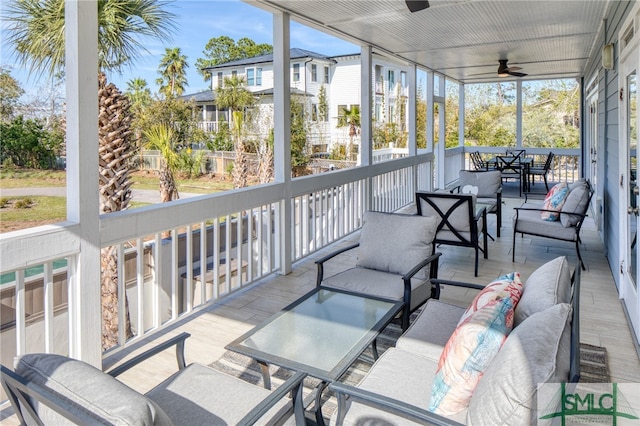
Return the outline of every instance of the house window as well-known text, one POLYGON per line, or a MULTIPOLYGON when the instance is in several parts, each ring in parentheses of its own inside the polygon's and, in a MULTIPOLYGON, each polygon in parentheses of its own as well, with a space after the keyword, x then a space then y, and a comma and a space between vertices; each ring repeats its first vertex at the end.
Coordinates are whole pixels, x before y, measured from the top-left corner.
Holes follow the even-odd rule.
POLYGON ((317 82, 317 66, 316 64, 312 64, 311 67, 311 78, 312 82, 317 82))
POLYGON ((405 71, 401 71, 401 84, 403 88, 407 87, 407 74, 405 71))
POLYGON ((261 86, 262 84, 262 68, 256 68, 256 86, 261 86))
POLYGON ((327 84, 329 83, 329 68, 328 66, 324 66, 324 83, 327 84))
POLYGON ((231 74, 232 75, 232 79, 233 78, 237 77, 238 72, 236 71, 238 70, 233 70, 231 74))
POLYGON ((388 72, 388 76, 389 86, 392 89, 395 84, 395 73, 393 70, 389 70, 388 72))
POLYGON ((247 81, 247 85, 250 86, 254 86, 255 84, 255 68, 247 68, 246 71, 247 81))
POLYGON ((293 67, 293 81, 296 82, 300 81, 300 64, 294 64, 293 67))
POLYGON ((222 87, 223 85, 223 74, 222 72, 218 72, 217 75, 217 85, 218 87, 222 87))

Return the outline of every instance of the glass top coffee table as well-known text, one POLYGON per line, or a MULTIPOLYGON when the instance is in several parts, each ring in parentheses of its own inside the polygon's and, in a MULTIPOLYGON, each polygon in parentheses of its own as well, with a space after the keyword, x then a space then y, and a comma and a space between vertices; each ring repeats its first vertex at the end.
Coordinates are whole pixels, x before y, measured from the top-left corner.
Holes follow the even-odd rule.
POLYGON ((265 387, 270 388, 269 363, 292 370, 304 372, 323 381, 316 393, 316 419, 321 423, 320 400, 322 391, 327 384, 338 379, 361 354, 371 344, 376 358, 375 339, 383 328, 396 316, 403 306, 403 302, 351 293, 336 289, 317 287, 264 322, 227 345, 226 349, 254 358, 262 367, 265 387))

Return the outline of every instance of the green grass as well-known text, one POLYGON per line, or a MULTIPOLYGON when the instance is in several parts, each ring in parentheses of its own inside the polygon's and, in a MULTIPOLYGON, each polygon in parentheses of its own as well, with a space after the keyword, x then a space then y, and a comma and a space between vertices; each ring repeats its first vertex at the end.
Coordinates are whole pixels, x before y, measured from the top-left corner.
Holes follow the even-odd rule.
POLYGON ((2 168, 0 171, 0 187, 5 188, 45 187, 64 187, 66 184, 66 172, 59 170, 44 170, 24 169, 2 168))
POLYGON ((66 217, 66 199, 62 197, 32 196, 27 197, 3 197, 2 203, 4 207, 0 209, 0 221, 4 223, 14 221, 63 221, 66 217))

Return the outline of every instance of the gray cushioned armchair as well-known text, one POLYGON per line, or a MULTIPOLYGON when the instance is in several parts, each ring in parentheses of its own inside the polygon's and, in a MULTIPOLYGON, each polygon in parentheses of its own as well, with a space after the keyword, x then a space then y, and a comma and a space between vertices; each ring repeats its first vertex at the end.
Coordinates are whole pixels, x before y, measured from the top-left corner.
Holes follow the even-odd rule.
POLYGON ((468 193, 469 187, 475 188, 476 202, 485 203, 492 206, 487 208, 487 214, 496 214, 496 234, 499 238, 502 224, 502 176, 500 171, 481 171, 460 170, 459 175, 458 186, 451 190, 452 193, 468 193))
POLYGON ((373 295, 393 300, 403 300, 402 323, 403 330, 408 327, 410 313, 425 302, 431 295, 431 285, 428 279, 437 277, 439 253, 433 253, 433 241, 436 230, 436 219, 411 215, 374 212, 365 212, 359 242, 334 252, 316 261, 317 267, 317 286, 339 288, 352 292, 373 295), (356 266, 325 277, 325 263, 337 256, 358 247, 356 266))
POLYGON ((273 392, 199 364, 185 365, 183 350, 188 333, 183 333, 135 357, 107 373, 81 361, 55 354, 28 354, 17 359, 15 372, 1 365, 2 384, 21 424, 71 424, 166 425, 239 424, 268 423, 280 417, 289 418, 293 415, 297 424, 304 424, 304 410, 302 406, 302 382, 305 376, 301 373, 296 374, 273 392), (115 377, 146 359, 175 345, 179 371, 143 395, 127 386, 115 377), (289 393, 293 393, 293 399, 286 398, 289 393))

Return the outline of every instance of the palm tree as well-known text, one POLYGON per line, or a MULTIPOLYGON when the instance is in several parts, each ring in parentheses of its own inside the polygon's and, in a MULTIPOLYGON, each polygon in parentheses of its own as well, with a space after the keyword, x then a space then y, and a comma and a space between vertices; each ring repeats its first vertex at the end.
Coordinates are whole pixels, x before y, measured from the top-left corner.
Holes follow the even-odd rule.
POLYGON ((159 91, 167 97, 172 97, 182 95, 187 84, 186 74, 186 70, 189 66, 187 62, 187 57, 181 53, 180 48, 167 48, 158 68, 158 73, 162 76, 155 81, 160 87, 159 91))
POLYGON ((174 172, 179 168, 179 157, 174 148, 175 135, 172 129, 168 126, 164 124, 157 124, 144 132, 146 140, 146 148, 160 151, 162 158, 160 162, 159 178, 160 184, 160 192, 162 202, 166 202, 179 199, 179 195, 174 176, 174 172))
POLYGON ((352 154, 353 138, 358 135, 358 130, 360 126, 360 110, 358 105, 352 105, 351 108, 343 110, 343 120, 341 124, 341 128, 348 124, 349 128, 349 145, 347 146, 346 153, 347 160, 351 160, 352 154))
MULTIPOLYGON (((136 78, 127 82, 127 88, 125 95, 128 97, 131 104, 131 110, 135 117, 143 113, 144 109, 152 102, 151 92, 147 85, 146 79, 136 78)), ((139 152, 139 164, 141 165, 143 161, 143 155, 141 143, 141 129, 135 126, 135 119, 133 123, 134 131, 135 145, 139 152)))
POLYGON ((246 151, 241 133, 243 117, 243 109, 253 105, 255 101, 253 94, 246 89, 244 78, 236 76, 224 78, 224 84, 216 89, 216 103, 218 108, 223 109, 228 109, 232 118, 235 131, 235 157, 233 173, 234 188, 241 188, 247 186, 248 165, 248 160, 246 156, 246 151))
MULTIPOLYGON (((166 0, 97 0, 98 18, 98 57, 99 83, 97 87, 100 107, 99 129, 100 207, 102 213, 126 208, 131 195, 127 159, 130 154, 130 121, 128 100, 124 98, 113 84, 109 84, 103 72, 121 69, 124 64, 132 62, 147 50, 143 43, 143 38, 149 36, 164 40, 169 38, 170 32, 173 28, 175 15, 163 9, 170 2, 166 0)), ((46 73, 52 76, 64 71, 65 51, 65 0, 14 0, 6 5, 6 17, 9 24, 7 41, 14 47, 18 61, 36 74, 46 73)), ((117 343, 118 318, 117 269, 117 258, 114 251, 105 249, 102 253, 102 285, 103 348, 107 349, 117 343)), ((129 321, 125 325, 127 335, 132 335, 129 321)))

